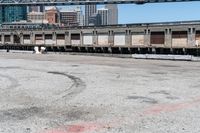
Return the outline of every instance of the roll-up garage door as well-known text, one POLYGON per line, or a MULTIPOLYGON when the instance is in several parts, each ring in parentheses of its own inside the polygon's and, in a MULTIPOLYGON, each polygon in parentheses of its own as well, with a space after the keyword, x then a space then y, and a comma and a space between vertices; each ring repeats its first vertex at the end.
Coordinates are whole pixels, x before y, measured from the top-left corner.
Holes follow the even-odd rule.
POLYGON ((198 46, 200 46, 200 31, 196 31, 196 41, 195 45, 198 46))
POLYGON ((56 37, 57 41, 57 45, 65 45, 65 34, 57 34, 56 37))
POLYGON ((74 45, 80 45, 80 34, 71 34, 71 44, 74 45))
POLYGON ((164 32, 151 32, 151 38, 150 36, 151 42, 151 44, 164 44, 165 42, 165 36, 164 32))
POLYGON ((38 34, 34 36, 36 37, 35 38, 36 44, 44 44, 43 35, 42 34, 38 34))
POLYGON ((93 43, 93 38, 92 34, 87 34, 83 35, 83 44, 86 45, 92 45, 93 43))
POLYGON ((31 40, 30 35, 23 35, 24 44, 30 44, 31 42, 31 40))
POLYGON ((132 34, 132 44, 133 46, 136 45, 134 46, 140 45, 144 45, 144 33, 139 33, 137 34, 132 34))
POLYGON ((187 31, 173 31, 172 34, 172 46, 175 47, 183 47, 187 46, 187 31))
POLYGON ((118 34, 114 35, 114 45, 117 46, 124 46, 125 44, 125 34, 124 33, 122 34, 118 34))
POLYGON ((104 34, 106 35, 101 34, 103 35, 98 35, 98 45, 108 45, 108 35, 104 34))

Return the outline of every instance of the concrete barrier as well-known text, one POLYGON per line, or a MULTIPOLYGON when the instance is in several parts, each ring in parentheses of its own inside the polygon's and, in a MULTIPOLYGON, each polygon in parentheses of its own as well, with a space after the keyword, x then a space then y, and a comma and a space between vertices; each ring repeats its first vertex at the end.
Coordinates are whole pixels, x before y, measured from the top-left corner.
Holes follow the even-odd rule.
POLYGON ((179 60, 188 61, 192 61, 192 56, 190 55, 162 55, 148 54, 140 55, 142 54, 134 54, 133 53, 132 58, 139 59, 151 59, 166 60, 179 60))

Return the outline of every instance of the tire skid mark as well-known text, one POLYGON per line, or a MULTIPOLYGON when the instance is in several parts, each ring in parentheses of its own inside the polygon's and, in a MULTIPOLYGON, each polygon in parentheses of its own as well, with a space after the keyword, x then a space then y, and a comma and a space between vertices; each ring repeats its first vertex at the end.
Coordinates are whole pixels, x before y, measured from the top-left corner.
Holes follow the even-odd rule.
POLYGON ((67 74, 62 72, 50 71, 48 73, 56 75, 61 75, 66 77, 72 80, 73 84, 68 88, 67 88, 65 93, 64 91, 64 93, 60 95, 60 97, 65 98, 71 98, 75 96, 81 92, 86 88, 86 86, 85 82, 83 82, 80 78, 73 75, 67 74))
POLYGON ((10 90, 15 88, 19 86, 18 80, 17 80, 14 78, 13 77, 1 74, 0 73, 0 77, 8 79, 10 81, 10 85, 5 88, 5 90, 10 90))

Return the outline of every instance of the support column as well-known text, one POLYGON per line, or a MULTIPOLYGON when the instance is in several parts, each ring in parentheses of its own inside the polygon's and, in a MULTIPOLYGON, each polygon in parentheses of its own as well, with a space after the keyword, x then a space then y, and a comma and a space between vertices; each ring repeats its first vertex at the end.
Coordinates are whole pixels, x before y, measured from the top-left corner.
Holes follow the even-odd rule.
POLYGON ((11 32, 10 39, 11 44, 14 44, 14 34, 12 33, 11 32))
POLYGON ((80 35, 80 46, 83 46, 83 32, 81 30, 80 35))
POLYGON ((188 46, 190 47, 195 46, 196 40, 195 35, 196 37, 196 33, 195 28, 189 28, 188 31, 188 46))
POLYGON ((45 41, 46 43, 45 38, 45 33, 43 31, 42 38, 44 43, 42 44, 45 45, 45 41))
POLYGON ((165 29, 165 47, 170 48, 172 47, 172 34, 171 29, 165 29))
POLYGON ((72 45, 70 43, 69 32, 65 32, 65 45, 72 45))
POLYGON ((131 30, 126 30, 125 39, 125 45, 127 46, 131 46, 131 30))
POLYGON ((52 45, 57 45, 57 39, 56 32, 53 32, 52 35, 52 40, 54 44, 52 45))
POLYGON ((150 46, 151 45, 150 40, 150 29, 145 29, 144 45, 146 46, 150 46))
POLYGON ((31 44, 34 45, 36 44, 35 35, 35 33, 31 32, 30 35, 31 44))
POLYGON ((5 44, 5 35, 3 34, 1 34, 1 40, 2 44, 5 44))
POLYGON ((99 45, 98 44, 97 31, 93 31, 93 45, 95 46, 99 45))
POLYGON ((114 32, 113 31, 109 31, 109 33, 107 34, 109 34, 108 38, 108 42, 109 46, 114 46, 114 32))
POLYGON ((24 44, 24 40, 23 33, 20 33, 20 44, 24 45, 22 44, 24 44))

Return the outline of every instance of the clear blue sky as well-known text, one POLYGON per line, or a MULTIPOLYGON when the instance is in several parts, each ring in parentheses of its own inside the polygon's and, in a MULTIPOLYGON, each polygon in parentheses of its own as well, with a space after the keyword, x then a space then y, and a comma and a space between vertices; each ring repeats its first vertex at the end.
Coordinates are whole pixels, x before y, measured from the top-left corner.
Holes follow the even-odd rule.
POLYGON ((151 22, 155 22, 174 21, 195 20, 200 20, 200 2, 186 2, 182 3, 170 3, 154 4, 134 5, 135 4, 127 5, 118 5, 119 11, 119 22, 120 24, 129 23, 134 23, 151 22))
MULTIPOLYGON (((177 3, 168 3, 146 4, 140 5, 130 4, 118 5, 119 13, 119 24, 134 23, 139 23, 154 22, 158 22, 177 21, 196 20, 200 20, 200 2, 181 2, 177 3)), ((103 5, 99 6, 97 7, 102 7, 103 5)))

